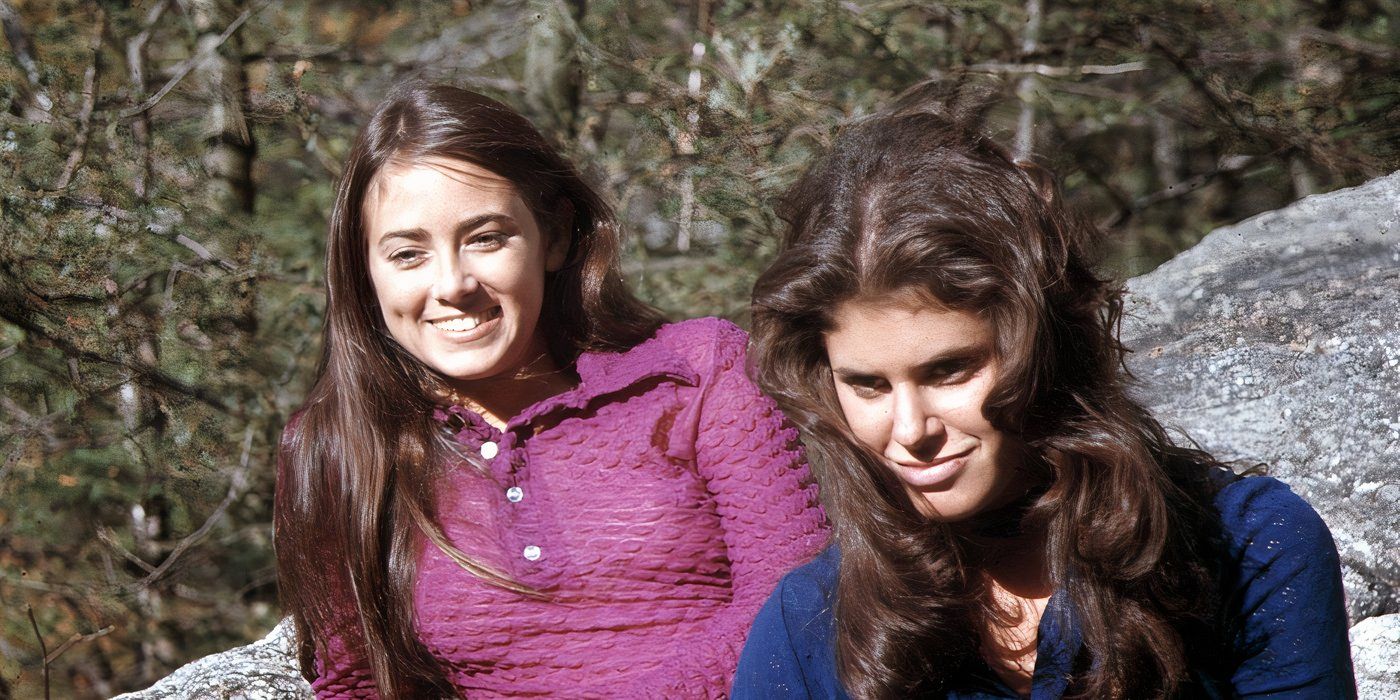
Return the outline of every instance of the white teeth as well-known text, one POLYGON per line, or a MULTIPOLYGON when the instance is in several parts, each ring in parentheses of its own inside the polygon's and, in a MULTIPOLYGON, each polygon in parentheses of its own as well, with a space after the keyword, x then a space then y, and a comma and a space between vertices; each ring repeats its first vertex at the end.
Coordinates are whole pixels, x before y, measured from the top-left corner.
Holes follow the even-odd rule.
POLYGON ((473 330, 480 322, 475 318, 457 318, 440 321, 434 321, 433 324, 440 329, 453 332, 463 332, 473 330))
POLYGON ((450 332, 464 332, 472 330, 485 321, 490 320, 498 315, 498 310, 494 308, 475 315, 435 321, 431 321, 432 325, 442 330, 450 332))

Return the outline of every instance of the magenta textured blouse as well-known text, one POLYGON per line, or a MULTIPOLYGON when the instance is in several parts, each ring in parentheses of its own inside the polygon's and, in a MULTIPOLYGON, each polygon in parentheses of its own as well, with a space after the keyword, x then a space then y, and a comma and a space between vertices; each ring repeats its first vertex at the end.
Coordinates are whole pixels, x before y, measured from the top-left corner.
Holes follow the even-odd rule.
MULTIPOLYGON (((448 469, 441 486, 438 517, 455 545, 549 596, 535 600, 482 582, 429 543, 422 548, 416 587, 417 633, 466 697, 725 697, 751 620, 784 573, 811 558, 827 541, 827 526, 793 429, 745 373, 745 333, 725 320, 701 319, 664 326, 654 338, 622 354, 585 353, 577 360, 578 387, 529 407, 499 431, 460 406, 438 413, 468 457, 448 469)), ((367 667, 344 655, 321 660, 313 687, 319 697, 376 697, 367 667)))

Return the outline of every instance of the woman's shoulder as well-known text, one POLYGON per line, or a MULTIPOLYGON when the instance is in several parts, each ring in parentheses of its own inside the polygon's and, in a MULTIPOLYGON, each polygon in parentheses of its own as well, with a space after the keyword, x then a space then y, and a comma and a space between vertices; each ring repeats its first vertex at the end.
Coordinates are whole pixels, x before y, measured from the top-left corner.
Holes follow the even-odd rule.
POLYGON ((795 618, 801 618, 798 624, 808 624, 814 619, 831 615, 838 575, 840 558, 839 548, 834 543, 829 545, 807 563, 792 570, 782 578, 774 594, 781 598, 784 612, 790 623, 795 618))
POLYGON ((1268 568, 1277 566, 1281 559, 1297 560, 1299 564, 1320 564, 1337 560, 1337 550, 1326 523, 1308 503, 1285 483, 1270 476, 1244 476, 1225 484, 1215 498, 1226 546, 1233 557, 1248 568, 1268 568))
POLYGON ((1315 697, 1356 697, 1347 641, 1347 622, 1339 558, 1331 535, 1318 513, 1283 482, 1263 475, 1230 480, 1216 496, 1228 555, 1224 570, 1225 596, 1232 619, 1234 654, 1237 660, 1230 679, 1235 695, 1254 697, 1281 695, 1315 697))
POLYGON ((1311 506, 1282 481, 1269 476, 1248 476, 1235 478, 1221 488, 1215 498, 1215 505, 1220 515, 1223 533, 1228 543, 1238 548, 1247 548, 1262 542, 1283 542, 1294 548, 1325 544, 1329 550, 1332 546, 1330 534, 1323 520, 1311 506))
POLYGON ((845 698, 836 675, 833 647, 835 627, 833 600, 839 554, 831 544, 810 562, 785 575, 753 621, 738 667, 734 683, 734 698, 799 698, 808 697, 845 698))
POLYGON ((714 317, 702 317, 663 325, 655 335, 655 339, 686 360, 693 368, 702 373, 717 364, 728 364, 744 356, 748 339, 747 333, 731 321, 714 317))

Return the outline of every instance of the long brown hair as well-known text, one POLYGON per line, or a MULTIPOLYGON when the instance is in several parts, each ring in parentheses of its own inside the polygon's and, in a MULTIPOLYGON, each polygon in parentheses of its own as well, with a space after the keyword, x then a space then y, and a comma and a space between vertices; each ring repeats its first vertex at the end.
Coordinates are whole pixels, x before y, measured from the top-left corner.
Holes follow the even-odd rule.
POLYGON ((451 545, 435 518, 435 476, 449 456, 432 416, 434 397, 442 395, 443 379, 395 343, 385 326, 367 268, 367 234, 363 227, 363 202, 371 179, 387 165, 441 157, 472 163, 511 181, 546 235, 569 237, 569 258, 562 270, 548 274, 540 325, 555 360, 568 365, 584 350, 624 350, 651 336, 663 320, 657 311, 636 299, 624 284, 618 267, 619 236, 614 212, 524 117, 497 101, 455 87, 409 83, 388 95, 358 134, 339 182, 327 240, 327 310, 318 380, 285 435, 275 504, 274 531, 281 598, 300 635, 302 672, 310 677, 316 646, 324 654, 352 654, 365 660, 384 698, 457 695, 445 674, 415 635, 412 587, 419 548, 426 537, 469 571, 497 585, 523 590, 509 579, 451 545), (331 639, 339 639, 346 646, 328 650, 331 639))
POLYGON ((859 445, 840 412, 822 338, 842 301, 914 291, 946 308, 980 314, 994 328, 1000 375, 982 410, 993 425, 1025 442, 1044 488, 1020 523, 1045 533, 1050 582, 1067 590, 1088 653, 1077 662, 1072 690, 1089 697, 1174 695, 1187 689, 1189 671, 1210 664, 1221 637, 1214 555, 1218 537, 1207 467, 1218 464, 1206 454, 1173 446, 1161 426, 1129 396, 1117 329, 1122 307, 1120 287, 1099 277, 1091 267, 1094 228, 1068 214, 1047 171, 1016 161, 981 133, 976 117, 920 103, 895 108, 846 126, 827 155, 809 168, 782 203, 787 227, 779 254, 755 286, 751 358, 760 384, 799 426, 835 525, 841 552, 836 605, 838 674, 854 698, 904 697, 944 691, 946 677, 976 658, 978 633, 989 620, 999 620, 975 567, 976 552, 947 524, 926 521, 875 454, 859 445))

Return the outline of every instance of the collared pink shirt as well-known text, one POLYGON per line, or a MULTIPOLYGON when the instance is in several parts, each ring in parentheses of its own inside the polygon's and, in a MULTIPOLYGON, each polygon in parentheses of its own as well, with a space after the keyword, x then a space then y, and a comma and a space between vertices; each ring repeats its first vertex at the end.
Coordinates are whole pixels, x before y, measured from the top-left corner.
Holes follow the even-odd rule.
MULTIPOLYGON (((500 431, 460 406, 438 412, 462 453, 445 473, 439 497, 439 519, 456 546, 548 596, 541 601, 488 584, 468 573, 430 543, 422 548, 415 593, 418 635, 467 698, 554 696, 580 698, 724 697, 752 618, 784 572, 810 559, 827 541, 827 525, 793 428, 745 375, 745 333, 725 320, 701 319, 664 326, 652 339, 622 354, 586 353, 577 360, 578 387, 530 406, 500 431)), ((319 697, 374 697, 368 669, 349 658, 323 659, 313 687, 319 697)))

